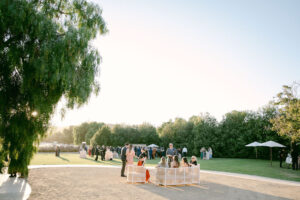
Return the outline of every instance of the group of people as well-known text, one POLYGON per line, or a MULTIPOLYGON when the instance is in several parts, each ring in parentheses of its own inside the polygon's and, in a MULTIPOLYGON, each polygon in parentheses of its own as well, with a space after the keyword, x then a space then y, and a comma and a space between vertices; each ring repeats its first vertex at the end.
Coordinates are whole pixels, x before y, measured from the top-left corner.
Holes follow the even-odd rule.
MULTIPOLYGON (((170 143, 168 148, 166 152, 166 157, 162 156, 160 161, 157 166, 157 167, 168 168, 173 168, 186 167, 197 166, 197 160, 196 156, 192 156, 190 161, 189 163, 187 157, 183 156, 180 162, 179 160, 178 151, 174 148, 172 143, 170 143)), ((121 150, 121 156, 122 164, 121 173, 121 177, 126 177, 125 172, 126 166, 131 165, 133 165, 134 161, 134 158, 137 158, 138 160, 137 166, 144 166, 146 160, 148 156, 147 154, 150 153, 145 150, 147 149, 141 148, 141 154, 137 156, 135 153, 133 145, 131 144, 126 143, 124 147, 121 150)), ((150 174, 148 170, 146 170, 146 182, 148 182, 150 178, 150 174)), ((185 155, 187 154, 182 154, 185 155)))
MULTIPOLYGON (((134 159, 134 158, 138 158, 138 161, 137 166, 144 166, 145 161, 147 158, 147 154, 144 148, 141 148, 141 152, 138 157, 135 153, 135 151, 132 144, 130 144, 126 143, 124 147, 121 150, 121 154, 120 156, 122 161, 121 176, 122 177, 126 177, 124 173, 125 173, 125 170, 126 166, 131 165, 133 165, 134 159)), ((148 170, 146 170, 146 182, 148 182, 150 178, 150 174, 148 170)))
MULTIPOLYGON (((113 160, 114 156, 114 152, 112 151, 110 147, 107 147, 103 145, 101 146, 98 145, 93 147, 88 150, 88 154, 92 157, 96 156, 95 159, 95 161, 98 161, 98 158, 100 155, 101 161, 109 160, 113 160)), ((115 154, 117 154, 116 152, 115 154)))
POLYGON ((298 170, 300 165, 300 158, 298 150, 296 146, 291 150, 293 151, 286 153, 285 149, 281 149, 279 152, 279 156, 280 166, 282 169, 282 164, 285 158, 285 160, 286 164, 291 165, 292 165, 292 169, 294 170, 298 170))
POLYGON ((207 150, 205 147, 202 147, 200 150, 200 158, 204 160, 208 160, 212 158, 212 153, 213 155, 212 149, 210 146, 207 150))
MULTIPOLYGON (((174 147, 172 143, 171 144, 170 142, 169 147, 166 152, 167 160, 167 162, 165 158, 166 157, 162 157, 160 162, 158 166, 159 167, 175 168, 179 168, 180 166, 185 167, 190 167, 194 165, 197 165, 197 160, 196 156, 192 156, 190 162, 188 162, 188 160, 186 156, 187 150, 186 150, 182 153, 183 157, 182 157, 180 162, 179 163, 180 158, 179 157, 178 152, 174 147)), ((183 148, 183 149, 184 150, 186 147, 183 148)))
POLYGON ((179 163, 179 159, 178 155, 174 155, 176 156, 168 156, 167 160, 164 156, 162 156, 160 161, 156 167, 165 168, 171 168, 188 167, 196 166, 198 165, 196 156, 192 156, 190 161, 189 163, 187 157, 182 157, 181 161, 179 163))

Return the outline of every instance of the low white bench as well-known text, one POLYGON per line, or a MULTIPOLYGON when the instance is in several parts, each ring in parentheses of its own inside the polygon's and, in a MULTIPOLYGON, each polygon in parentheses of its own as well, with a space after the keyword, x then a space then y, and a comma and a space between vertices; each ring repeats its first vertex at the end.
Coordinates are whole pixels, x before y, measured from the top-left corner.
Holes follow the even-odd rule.
POLYGON ((187 167, 173 168, 157 168, 156 173, 156 184, 159 185, 165 185, 163 186, 172 185, 176 185, 195 184, 200 184, 200 165, 196 165, 198 166, 187 167))
POLYGON ((85 150, 81 150, 80 153, 80 158, 86 158, 86 156, 87 152, 85 150))
POLYGON ((146 179, 146 168, 144 166, 128 165, 127 168, 127 182, 132 183, 145 183, 146 179))

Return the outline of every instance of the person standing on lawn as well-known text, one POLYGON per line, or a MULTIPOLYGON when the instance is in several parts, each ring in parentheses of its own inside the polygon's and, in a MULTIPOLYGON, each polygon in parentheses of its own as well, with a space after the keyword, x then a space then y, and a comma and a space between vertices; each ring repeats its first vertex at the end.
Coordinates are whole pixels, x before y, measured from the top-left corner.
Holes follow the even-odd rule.
POLYGON ((104 161, 105 161, 106 148, 103 144, 101 151, 101 160, 104 161))
POLYGON ((141 153, 141 147, 139 145, 137 148, 137 156, 139 157, 141 153))
POLYGON ((174 147, 173 149, 173 144, 171 143, 170 142, 169 147, 166 152, 167 157, 168 161, 168 163, 171 163, 173 160, 173 156, 177 155, 177 151, 174 147))
POLYGON ((126 152, 129 145, 127 142, 124 147, 123 146, 121 150, 121 154, 120 156, 122 161, 121 176, 122 177, 126 177, 124 173, 125 172, 126 162, 126 152))
POLYGON ((92 155, 91 153, 92 157, 94 157, 96 151, 96 147, 97 146, 93 145, 92 150, 92 155))
POLYGON ((126 151, 126 164, 129 165, 133 165, 134 159, 134 157, 136 157, 134 149, 132 144, 130 144, 126 151))
POLYGON ((99 145, 97 145, 97 147, 95 149, 95 154, 96 156, 95 161, 98 161, 98 157, 100 152, 99 153, 100 149, 99 151, 99 145))
POLYGON ((200 149, 200 153, 201 157, 200 155, 201 159, 203 159, 205 158, 205 154, 206 150, 205 147, 203 147, 200 149))
POLYGON ((156 157, 156 152, 157 152, 156 148, 153 148, 152 153, 152 158, 155 159, 156 157))
POLYGON ((188 150, 187 149, 185 146, 182 150, 183 157, 186 157, 187 155, 188 150))
POLYGON ((283 149, 282 148, 279 152, 280 168, 282 168, 282 163, 284 159, 285 155, 285 150, 283 149))
POLYGON ((299 156, 297 145, 296 147, 296 143, 294 143, 292 150, 292 169, 294 170, 298 170, 298 154, 299 156))
POLYGON ((150 160, 154 157, 152 157, 152 152, 153 152, 151 147, 150 146, 149 153, 149 158, 150 160))

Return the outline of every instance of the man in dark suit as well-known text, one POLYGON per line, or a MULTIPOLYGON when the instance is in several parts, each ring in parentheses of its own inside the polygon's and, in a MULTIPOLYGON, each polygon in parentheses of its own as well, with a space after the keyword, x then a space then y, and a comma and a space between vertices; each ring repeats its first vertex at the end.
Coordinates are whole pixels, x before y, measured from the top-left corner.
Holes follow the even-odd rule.
POLYGON ((97 145, 97 147, 95 149, 95 154, 96 156, 95 161, 98 161, 98 156, 100 152, 99 151, 99 145, 97 145))
POLYGON ((299 156, 298 150, 298 146, 297 148, 296 143, 294 143, 293 146, 291 154, 292 158, 292 169, 294 170, 298 170, 298 154, 299 156))
POLYGON ((280 164, 280 168, 282 168, 282 162, 283 162, 285 157, 285 153, 284 149, 283 149, 279 151, 279 156, 280 164))
POLYGON ((105 159, 106 148, 103 144, 100 151, 101 159, 103 162, 105 159))
POLYGON ((125 172, 126 162, 126 151, 129 145, 127 142, 125 145, 121 150, 121 157, 120 155, 122 162, 121 177, 126 177, 124 173, 125 172))

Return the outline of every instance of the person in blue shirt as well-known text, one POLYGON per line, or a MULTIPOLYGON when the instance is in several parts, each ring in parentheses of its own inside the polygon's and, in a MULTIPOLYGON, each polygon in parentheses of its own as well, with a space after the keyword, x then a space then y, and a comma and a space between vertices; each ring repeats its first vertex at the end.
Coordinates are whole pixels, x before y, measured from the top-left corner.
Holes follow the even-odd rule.
POLYGON ((150 160, 153 159, 152 152, 153 152, 151 147, 150 146, 149 152, 149 156, 150 160))

